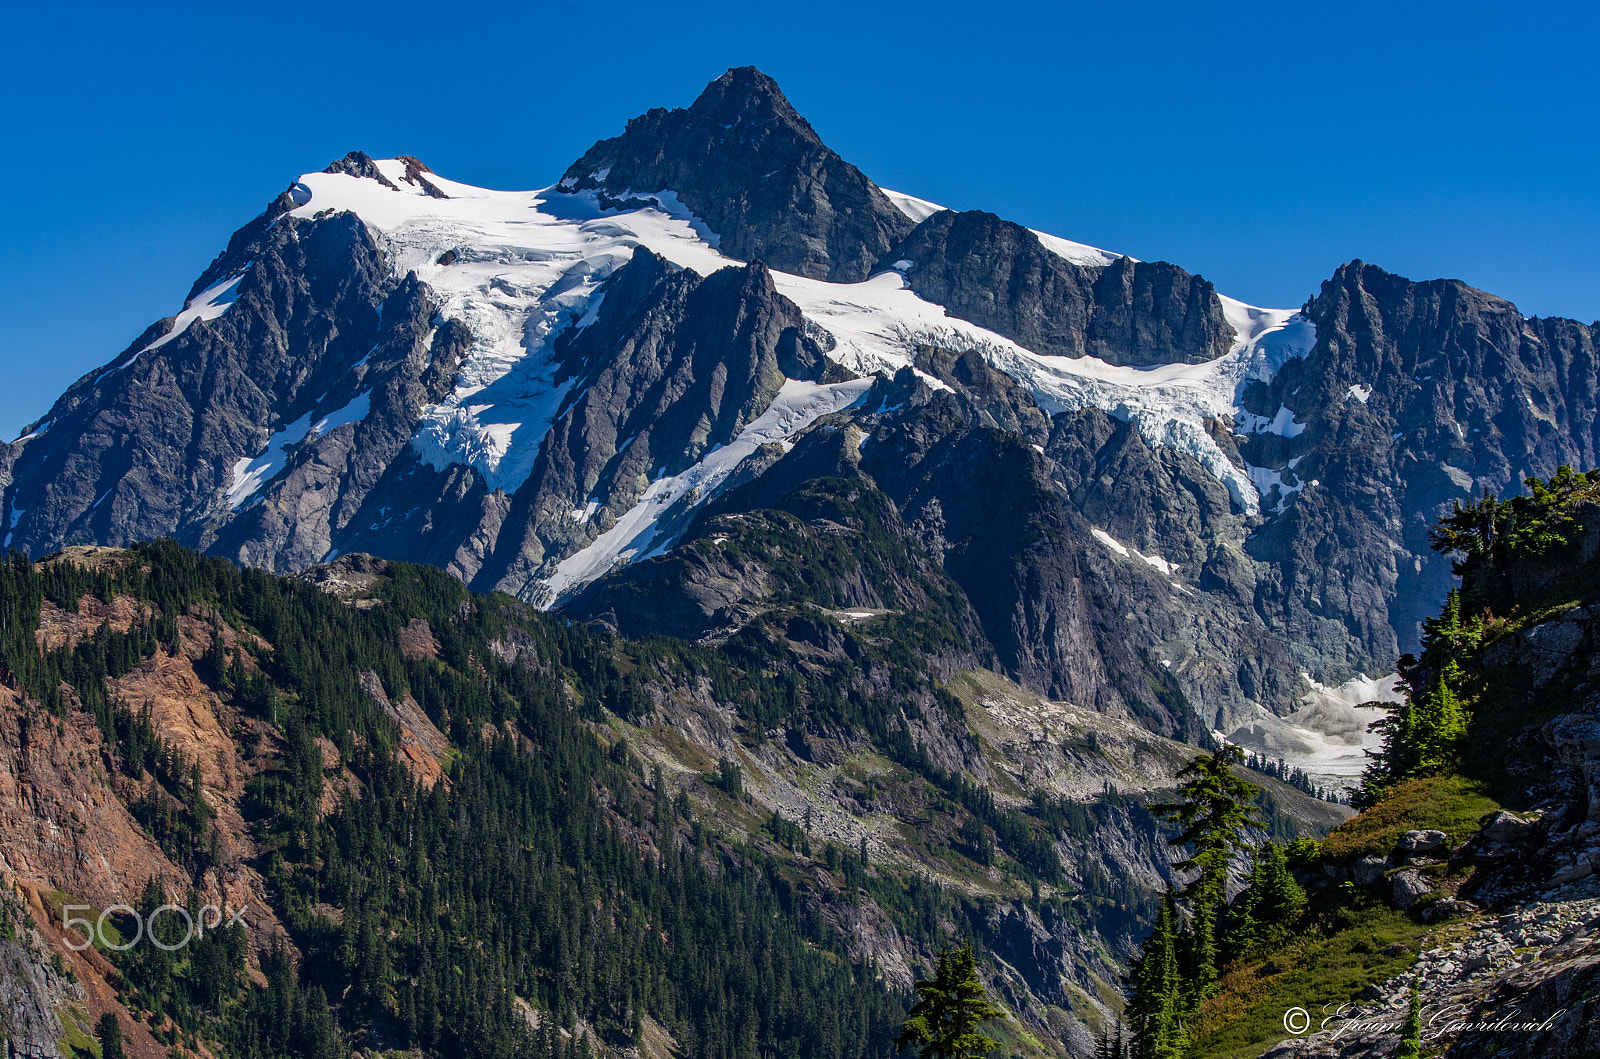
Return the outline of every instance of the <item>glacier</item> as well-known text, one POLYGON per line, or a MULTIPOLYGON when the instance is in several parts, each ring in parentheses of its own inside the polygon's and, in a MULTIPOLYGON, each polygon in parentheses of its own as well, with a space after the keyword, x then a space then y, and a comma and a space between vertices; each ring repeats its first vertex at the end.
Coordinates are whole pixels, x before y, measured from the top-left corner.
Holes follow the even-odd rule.
MULTIPOLYGON (((492 489, 514 492, 529 477, 550 427, 570 397, 571 381, 557 381, 553 343, 564 330, 594 321, 604 281, 641 246, 700 275, 744 264, 719 252, 717 237, 667 189, 618 195, 628 208, 605 208, 595 192, 490 190, 428 174, 428 181, 449 197, 440 199, 407 178, 407 163, 389 158, 375 163, 394 187, 344 173, 305 173, 295 186, 293 217, 312 217, 331 209, 352 211, 380 238, 395 276, 415 272, 441 299, 440 317, 461 320, 474 336, 446 400, 427 407, 410 444, 420 458, 438 470, 453 464, 473 467, 492 489)), ((864 377, 909 367, 921 342, 974 351, 1027 387, 1046 414, 1095 407, 1134 424, 1151 444, 1186 451, 1225 485, 1239 510, 1259 514, 1264 496, 1275 496, 1277 511, 1293 492, 1276 472, 1233 464, 1207 430, 1206 420, 1232 420, 1241 431, 1292 435, 1302 428, 1286 408, 1271 420, 1249 414, 1238 402, 1250 380, 1268 381, 1287 360, 1307 354, 1316 340, 1315 327, 1295 310, 1260 308, 1222 296, 1225 317, 1236 333, 1229 353, 1207 363, 1122 367, 1097 359, 1042 356, 992 331, 952 316, 910 290, 901 261, 858 283, 834 283, 773 271, 773 281, 810 322, 834 337, 830 359, 864 377)), ((675 478, 658 480, 616 526, 561 563, 547 583, 550 603, 620 562, 660 550, 658 518, 692 490, 706 498, 758 444, 783 441, 860 394, 846 384, 788 407, 800 384, 790 380, 773 406, 789 409, 769 422, 765 414, 726 446, 675 478)), ((240 461, 228 499, 237 507, 270 475, 297 422, 253 461, 240 461)), ((1122 255, 1036 232, 1047 249, 1076 264, 1102 266, 1122 255)), ((912 220, 927 217, 943 207, 899 192, 884 192, 912 220)), ((207 312, 228 293, 219 288, 196 297, 207 312)))

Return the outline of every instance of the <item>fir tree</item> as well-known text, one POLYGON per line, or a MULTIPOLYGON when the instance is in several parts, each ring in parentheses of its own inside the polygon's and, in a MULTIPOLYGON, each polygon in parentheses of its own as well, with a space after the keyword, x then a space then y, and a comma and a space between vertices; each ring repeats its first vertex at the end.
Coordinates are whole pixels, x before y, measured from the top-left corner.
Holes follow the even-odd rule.
POLYGON ((96 1036, 100 1044, 101 1052, 101 1059, 126 1059, 121 1028, 115 1014, 106 1011, 99 1020, 96 1029, 96 1036))
POLYGON ((938 965, 933 978, 915 982, 918 1000, 908 1013, 895 1044, 897 1050, 916 1045, 922 1059, 967 1059, 991 1051, 999 1043, 976 1029, 983 1022, 1004 1017, 1004 1011, 991 1002, 977 974, 971 943, 953 952, 947 949, 940 952, 938 965))
POLYGON ((1253 801, 1261 789, 1233 775, 1232 767, 1244 761, 1242 748, 1229 744, 1210 755, 1201 754, 1177 774, 1180 782, 1176 801, 1149 805, 1150 812, 1176 822, 1183 830, 1168 843, 1189 847, 1191 856, 1175 865, 1176 870, 1197 873, 1180 894, 1190 902, 1194 930, 1185 944, 1189 992, 1193 1001, 1209 996, 1215 989, 1217 913, 1225 898, 1224 885, 1232 858, 1252 849, 1246 829, 1262 822, 1253 801))
POLYGON ((1174 894, 1169 890, 1164 899, 1156 925, 1132 971, 1133 994, 1129 1006, 1135 1052, 1143 1059, 1180 1059, 1188 1046, 1182 1022, 1186 1006, 1186 990, 1179 962, 1178 914, 1174 894))

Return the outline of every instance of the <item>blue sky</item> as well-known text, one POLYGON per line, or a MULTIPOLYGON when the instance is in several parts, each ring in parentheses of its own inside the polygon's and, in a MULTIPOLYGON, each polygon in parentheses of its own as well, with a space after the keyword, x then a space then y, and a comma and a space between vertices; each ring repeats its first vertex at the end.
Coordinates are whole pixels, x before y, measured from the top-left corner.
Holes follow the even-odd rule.
POLYGON ((12 6, 0 50, 0 159, 5 164, 0 226, 0 433, 11 439, 78 376, 118 354, 149 322, 177 311, 192 280, 238 228, 297 176, 357 148, 379 157, 410 152, 454 180, 520 189, 551 183, 586 148, 650 106, 685 106, 726 67, 753 63, 773 75, 826 141, 880 184, 960 208, 981 208, 1062 236, 1201 272, 1224 292, 1257 304, 1298 306, 1338 264, 1357 256, 1413 278, 1456 277, 1514 300, 1526 313, 1600 319, 1600 122, 1592 50, 1600 20, 1591 6, 1470 4, 1196 5, 856 3, 697 3, 690 14, 632 2, 466 5, 401 1, 381 5, 307 4, 12 6))

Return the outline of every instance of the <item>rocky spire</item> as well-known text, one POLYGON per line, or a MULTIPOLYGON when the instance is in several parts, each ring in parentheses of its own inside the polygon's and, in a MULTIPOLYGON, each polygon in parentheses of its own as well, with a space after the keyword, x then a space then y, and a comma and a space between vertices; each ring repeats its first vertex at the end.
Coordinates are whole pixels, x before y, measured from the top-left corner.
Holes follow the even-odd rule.
POLYGON ((629 122, 622 136, 599 142, 568 169, 558 188, 569 191, 596 189, 611 197, 670 190, 720 237, 720 250, 742 260, 762 260, 773 269, 841 283, 863 280, 881 256, 914 226, 867 177, 826 146, 784 96, 774 80, 752 67, 730 70, 710 84, 688 110, 653 109, 629 122))

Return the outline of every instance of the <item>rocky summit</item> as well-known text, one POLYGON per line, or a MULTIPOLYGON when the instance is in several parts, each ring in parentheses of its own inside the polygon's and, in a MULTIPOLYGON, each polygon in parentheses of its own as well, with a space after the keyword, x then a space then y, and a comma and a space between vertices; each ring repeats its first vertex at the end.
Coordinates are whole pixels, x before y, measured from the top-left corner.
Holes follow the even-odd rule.
MULTIPOLYGON (((1274 794, 1279 835, 1336 824, 1350 811, 1302 792, 1354 785, 1377 745, 1361 703, 1399 700, 1394 678, 1456 581, 1429 531, 1459 504, 1600 461, 1596 324, 1524 317, 1509 302, 1452 280, 1411 281, 1359 260, 1343 264, 1298 308, 1258 308, 1226 296, 1204 277, 883 188, 828 147, 769 76, 730 69, 685 109, 651 109, 531 192, 483 190, 409 157, 374 159, 358 151, 300 178, 238 230, 172 315, 80 380, 0 455, 0 543, 20 571, 168 539, 252 577, 305 576, 397 624, 351 650, 373 678, 336 695, 374 726, 356 741, 329 713, 285 721, 254 695, 252 659, 276 647, 290 625, 233 597, 153 591, 126 570, 141 553, 108 552, 116 572, 76 594, 19 580, 19 613, 43 630, 65 613, 107 622, 105 636, 139 636, 139 666, 190 667, 218 740, 257 739, 230 773, 129 772, 110 700, 64 660, 52 671, 66 691, 12 682, 18 719, 45 710, 15 768, 30 792, 59 788, 71 762, 95 755, 120 777, 72 802, 122 806, 126 827, 74 863, 43 842, 30 865, 10 867, 42 893, 92 894, 104 906, 150 878, 220 892, 243 877, 282 924, 284 947, 251 952, 252 975, 315 949, 319 930, 352 934, 341 961, 320 984, 353 988, 359 926, 349 892, 296 888, 296 872, 323 871, 314 833, 347 810, 332 794, 267 837, 258 816, 288 810, 251 776, 317 771, 359 804, 383 729, 433 791, 470 781, 449 771, 461 747, 484 740, 515 748, 538 733, 515 728, 483 654, 569 687, 623 770, 605 786, 606 813, 636 844, 710 858, 713 833, 742 870, 783 878, 772 898, 820 945, 906 989, 954 906, 890 895, 920 871, 962 904, 1029 1035, 1024 1050, 1083 1055, 1118 1004, 1114 983, 1171 875, 1163 833, 1132 799, 1168 785, 1183 752, 1227 739, 1297 778, 1274 794), (131 806, 227 802, 225 835, 253 875, 208 875, 131 806), (454 578, 450 605, 486 617, 469 647, 434 584, 427 606, 370 588, 436 567, 454 578), (474 689, 471 711, 428 698, 427 681, 474 689), (448 672, 401 677, 417 650, 448 672)), ((516 998, 545 1032, 599 1048, 739 1033, 666 1004, 659 1021, 625 1005, 606 1016, 548 991, 516 998)), ((345 1010, 367 1046, 449 1048, 370 981, 345 1010)), ((46 983, 57 1006, 81 1001, 28 954, 50 945, 39 924, 5 957, 46 983)), ((257 667, 284 703, 313 692, 304 672, 257 667)), ((59 619, 76 631, 37 650, 76 652, 89 619, 59 619)), ((31 820, 82 811, 21 794, 31 820)))

